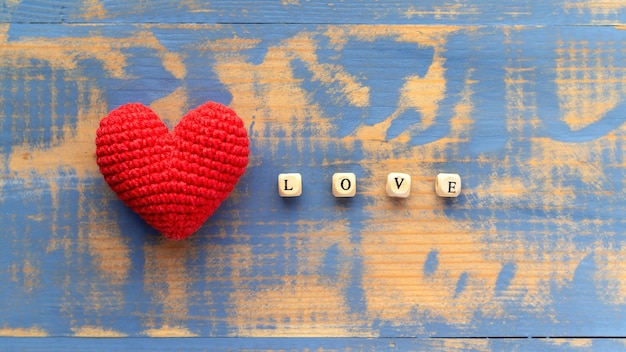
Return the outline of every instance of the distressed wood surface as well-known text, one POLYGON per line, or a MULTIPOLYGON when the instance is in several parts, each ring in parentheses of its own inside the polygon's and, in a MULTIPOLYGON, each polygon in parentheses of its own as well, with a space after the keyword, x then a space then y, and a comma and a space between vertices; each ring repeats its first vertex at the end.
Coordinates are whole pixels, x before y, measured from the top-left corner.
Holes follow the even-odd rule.
POLYGON ((149 349, 354 350, 556 350, 626 349, 626 201, 624 197, 626 117, 626 3, 615 1, 474 1, 312 2, 300 0, 262 1, 164 2, 10 0, 0 4, 0 332, 0 345, 22 350, 59 347, 87 350, 98 348, 104 336, 113 350, 132 346, 149 349), (143 102, 159 113, 170 127, 188 110, 209 99, 229 105, 244 119, 251 139, 251 162, 233 194, 193 237, 179 242, 166 241, 117 199, 104 182, 95 163, 95 128, 108 111, 127 102, 143 102), (445 200, 434 195, 434 177, 439 172, 458 172, 463 178, 463 194, 456 200, 445 200), (335 200, 329 186, 333 172, 356 172, 359 185, 355 199, 335 200), (411 197, 393 201, 383 187, 388 172, 406 172, 414 177, 411 197), (276 175, 283 172, 301 172, 305 190, 300 198, 282 199, 276 193, 276 175))

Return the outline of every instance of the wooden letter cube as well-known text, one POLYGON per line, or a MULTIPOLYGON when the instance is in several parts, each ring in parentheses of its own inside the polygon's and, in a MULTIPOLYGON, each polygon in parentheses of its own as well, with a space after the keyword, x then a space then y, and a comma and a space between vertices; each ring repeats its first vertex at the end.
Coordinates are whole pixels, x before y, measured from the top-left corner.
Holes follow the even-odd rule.
POLYGON ((332 192, 335 197, 354 197, 356 193, 356 177, 354 173, 335 173, 332 177, 332 192))
POLYGON ((458 174, 444 173, 439 173, 436 178, 435 184, 436 194, 441 197, 457 197, 461 192, 462 185, 460 176, 458 174))
POLYGON ((389 173, 387 178, 386 189, 387 194, 391 197, 403 198, 407 198, 410 194, 411 186, 411 175, 404 173, 389 173))
POLYGON ((300 173, 287 173, 283 174, 278 174, 278 192, 281 197, 299 197, 302 193, 302 178, 300 173))

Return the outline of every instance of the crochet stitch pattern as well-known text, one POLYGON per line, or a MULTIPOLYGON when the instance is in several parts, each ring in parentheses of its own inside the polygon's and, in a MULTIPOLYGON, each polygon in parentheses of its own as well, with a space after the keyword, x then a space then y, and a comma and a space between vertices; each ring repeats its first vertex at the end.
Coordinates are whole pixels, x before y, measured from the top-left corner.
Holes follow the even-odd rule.
POLYGON ((112 111, 102 120, 96 133, 96 151, 97 163, 107 184, 125 204, 136 212, 148 223, 169 239, 180 240, 192 235, 215 211, 231 192, 246 169, 249 152, 249 140, 243 122, 232 109, 214 102, 208 102, 186 113, 171 133, 154 111, 139 103, 126 104, 112 111))

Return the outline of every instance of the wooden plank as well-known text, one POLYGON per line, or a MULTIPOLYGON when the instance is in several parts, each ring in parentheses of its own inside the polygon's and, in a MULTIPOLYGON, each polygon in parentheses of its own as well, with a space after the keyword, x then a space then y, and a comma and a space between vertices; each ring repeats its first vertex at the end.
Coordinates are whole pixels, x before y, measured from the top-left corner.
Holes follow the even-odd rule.
POLYGON ((315 338, 161 338, 157 339, 143 338, 16 338, 0 338, 0 344, 9 350, 32 351, 65 351, 69 350, 92 351, 126 351, 130 349, 134 351, 226 351, 388 351, 481 351, 514 351, 539 350, 548 352, 573 351, 622 350, 626 343, 623 339, 590 339, 586 338, 574 339, 456 339, 452 338, 442 339, 405 339, 383 338, 372 339, 356 338, 325 339, 315 338))
POLYGON ((0 20, 16 23, 200 23, 317 24, 444 24, 467 25, 572 25, 582 24, 605 25, 622 24, 626 22, 626 5, 619 1, 596 1, 592 0, 556 1, 527 0, 503 3, 497 0, 438 1, 430 0, 416 2, 410 0, 376 1, 353 0, 349 1, 261 0, 255 1, 252 7, 248 1, 215 1, 207 2, 190 0, 177 2, 154 0, 144 4, 117 0, 111 1, 86 0, 79 3, 71 0, 14 0, 6 2, 0 9, 0 20))
MULTIPOLYGON (((161 13, 171 8, 143 6, 141 22, 124 18, 130 11, 123 2, 100 5, 119 7, 109 24, 96 17, 79 19, 86 9, 70 7, 61 15, 55 2, 21 1, 3 6, 4 24, 0 24, 0 234, 0 336, 86 337, 139 338, 148 337, 563 337, 565 347, 580 341, 582 350, 618 340, 569 340, 574 337, 623 337, 626 329, 624 158, 626 78, 626 33, 623 26, 493 25, 481 7, 476 15, 425 19, 423 24, 375 25, 301 24, 322 15, 296 16, 291 24, 282 23, 291 14, 260 1, 260 23, 216 25, 210 22, 252 22, 253 15, 227 15, 202 21, 185 4, 166 21, 161 13), (94 134, 100 118, 113 108, 135 100, 149 105, 172 127, 183 113, 208 99, 231 105, 244 119, 251 138, 251 163, 233 194, 197 234, 183 242, 167 242, 110 193, 94 161, 94 134), (437 198, 433 188, 435 174, 443 171, 461 173, 464 191, 456 201, 437 198), (330 176, 341 170, 358 174, 358 194, 354 199, 337 201, 330 192, 330 176), (407 172, 414 178, 411 198, 393 201, 385 195, 384 180, 390 171, 407 172), (304 177, 304 195, 297 199, 280 199, 275 188, 277 173, 299 171, 304 177)), ((407 340, 400 341, 423 348, 498 350, 500 340, 407 340)), ((573 11, 558 23, 596 23, 586 10, 573 11)), ((326 20, 338 22, 361 3, 350 2, 326 20)), ((344 346, 340 340, 305 340, 335 350, 344 346)), ((48 339, 4 340, 45 348, 48 339)), ((374 23, 375 12, 345 18, 374 23)), ((380 22, 411 22, 398 15, 389 15, 380 22)), ((232 345, 252 346, 257 340, 237 339, 232 345)), ((268 339, 267 350, 287 341, 268 339)), ((96 340, 61 340, 86 346, 96 340)), ((553 16, 537 4, 537 13, 553 16)), ((368 341, 355 339, 355 349, 368 341)), ((378 347, 390 340, 372 340, 378 347)), ((230 3, 212 2, 228 9, 230 3)))

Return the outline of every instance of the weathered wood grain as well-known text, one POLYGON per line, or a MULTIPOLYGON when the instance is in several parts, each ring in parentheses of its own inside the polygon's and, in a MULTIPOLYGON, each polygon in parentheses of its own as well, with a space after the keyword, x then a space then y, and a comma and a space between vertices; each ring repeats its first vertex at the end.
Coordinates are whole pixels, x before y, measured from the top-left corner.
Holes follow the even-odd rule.
POLYGON ((151 0, 138 4, 133 2, 115 1, 84 0, 79 3, 71 0, 10 0, 0 10, 0 19, 9 19, 14 23, 197 23, 322 24, 430 24, 437 23, 461 25, 504 25, 508 26, 523 25, 579 25, 583 24, 604 25, 622 24, 626 21, 625 4, 620 1, 598 0, 548 1, 515 1, 503 3, 497 0, 440 1, 430 0, 416 2, 409 0, 379 1, 356 0, 346 1, 271 0, 256 0, 253 5, 244 0, 207 2, 190 0, 174 2, 163 0, 151 0))
MULTIPOLYGON (((0 292, 0 342, 35 349, 57 340, 84 349, 95 348, 97 342, 68 337, 111 337, 114 346, 149 337, 196 337, 187 347, 205 350, 205 344, 246 349, 405 350, 595 349, 624 343, 600 337, 626 337, 626 204, 624 198, 626 86, 624 6, 618 2, 461 2, 326 3, 299 1, 221 2, 201 3, 57 2, 24 0, 4 3, 0 12, 0 292), (183 113, 208 99, 230 105, 244 119, 251 138, 251 163, 233 194, 197 234, 183 242, 167 242, 116 199, 99 175, 94 157, 95 132, 99 119, 121 104, 138 101, 151 106, 172 127, 183 113), (458 172, 463 178, 463 194, 453 201, 436 197, 433 180, 438 172, 458 172), (403 201, 388 198, 383 187, 388 171, 407 172, 414 178, 411 196, 403 201), (357 198, 337 201, 329 190, 333 172, 355 172, 358 178, 357 198), (275 188, 277 173, 301 172, 305 186, 302 198, 280 199, 275 188), (396 339, 311 339, 307 337, 392 338, 396 339), (516 337, 561 337, 547 340, 520 340, 516 337), (297 337, 302 339, 249 339, 243 337, 297 337)), ((181 339, 174 339, 146 344, 172 350, 181 339)))
POLYGON ((503 339, 460 339, 456 338, 436 339, 422 339, 382 338, 371 339, 357 338, 324 339, 314 338, 195 338, 191 339, 161 338, 157 339, 143 338, 87 338, 60 338, 50 337, 45 339, 37 338, 0 338, 3 348, 32 351, 57 351, 78 350, 87 352, 92 351, 127 351, 131 349, 135 351, 223 351, 373 351, 493 351, 516 351, 520 350, 556 352, 569 351, 623 350, 625 343, 622 339, 591 339, 587 338, 567 339, 554 338, 548 339, 509 338, 503 339))

